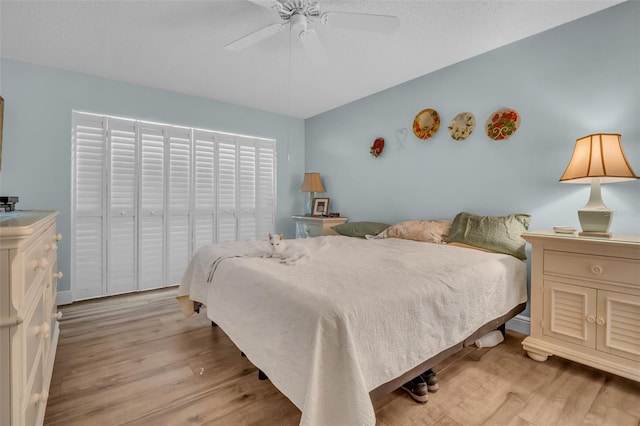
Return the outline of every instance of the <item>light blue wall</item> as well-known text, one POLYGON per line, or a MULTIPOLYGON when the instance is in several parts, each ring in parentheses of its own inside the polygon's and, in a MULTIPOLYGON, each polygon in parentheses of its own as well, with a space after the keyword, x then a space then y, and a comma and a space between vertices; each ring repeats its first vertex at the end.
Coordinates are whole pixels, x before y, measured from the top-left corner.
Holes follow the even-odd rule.
MULTIPOLYGON (((520 212, 533 214, 532 229, 543 229, 558 225, 579 226, 577 212, 588 200, 589 186, 558 183, 567 165, 577 138, 596 132, 621 133, 626 155, 636 173, 640 173, 640 2, 631 1, 476 57, 306 120, 306 169, 322 173, 332 209, 353 220, 373 220, 391 223, 406 219, 451 218, 460 211, 499 215, 520 212), (491 113, 501 107, 515 108, 522 116, 522 126, 511 140, 495 143, 483 134, 483 124, 491 113), (411 131, 414 116, 424 108, 437 109, 442 120, 440 131, 432 138, 422 142, 411 131), (475 114, 479 126, 465 142, 455 142, 448 135, 447 125, 454 116, 465 110, 475 114), (368 152, 376 137, 385 137, 386 147, 382 156, 374 158, 368 152), (396 130, 408 128, 405 149, 396 148, 396 130)), ((612 232, 640 235, 640 180, 603 186, 603 200, 615 213, 612 232)), ((423 59, 429 62, 429 52, 426 44, 423 59)))
POLYGON ((0 93, 5 101, 2 169, 0 173, 0 195, 19 195, 18 209, 33 209, 60 210, 58 228, 65 237, 59 244, 59 269, 66 274, 59 286, 60 290, 69 290, 70 252, 71 159, 71 111, 76 110, 266 137, 276 139, 277 159, 277 230, 292 238, 295 230, 289 215, 304 208, 304 199, 299 192, 299 184, 304 172, 304 121, 288 117, 193 97, 186 96, 49 68, 40 67, 2 58, 0 65, 0 93))

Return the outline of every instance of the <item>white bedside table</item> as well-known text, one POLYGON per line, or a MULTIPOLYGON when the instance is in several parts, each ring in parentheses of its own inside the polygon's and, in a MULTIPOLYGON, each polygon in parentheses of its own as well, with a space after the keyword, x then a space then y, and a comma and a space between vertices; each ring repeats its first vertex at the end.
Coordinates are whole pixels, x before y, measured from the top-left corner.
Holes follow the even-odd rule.
POLYGON ((296 224, 296 238, 303 238, 330 235, 338 235, 332 228, 333 226, 345 223, 349 219, 345 217, 324 217, 302 216, 293 215, 292 217, 296 224))
POLYGON ((640 334, 637 329, 640 322, 640 236, 615 235, 611 238, 580 237, 576 234, 557 234, 552 231, 525 232, 521 237, 532 244, 531 284, 531 335, 523 340, 522 346, 533 360, 544 361, 552 354, 625 377, 640 382, 640 334))

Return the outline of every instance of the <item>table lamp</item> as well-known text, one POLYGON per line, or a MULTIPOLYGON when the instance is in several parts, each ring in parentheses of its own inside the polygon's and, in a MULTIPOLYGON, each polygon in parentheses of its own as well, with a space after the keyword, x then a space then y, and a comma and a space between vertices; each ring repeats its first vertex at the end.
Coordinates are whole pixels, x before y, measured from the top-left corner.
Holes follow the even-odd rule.
POLYGON ((590 135, 577 139, 571 159, 560 181, 567 183, 591 183, 590 197, 586 205, 578 211, 579 220, 582 228, 580 235, 604 237, 612 237, 609 231, 613 217, 613 212, 604 205, 601 195, 601 184, 638 179, 626 158, 621 145, 621 134, 607 134, 603 133, 590 135))
POLYGON ((311 215, 311 210, 315 191, 316 192, 326 192, 321 179, 320 173, 314 172, 309 172, 305 173, 303 182, 300 189, 300 192, 310 192, 309 200, 305 207, 305 215, 311 215))

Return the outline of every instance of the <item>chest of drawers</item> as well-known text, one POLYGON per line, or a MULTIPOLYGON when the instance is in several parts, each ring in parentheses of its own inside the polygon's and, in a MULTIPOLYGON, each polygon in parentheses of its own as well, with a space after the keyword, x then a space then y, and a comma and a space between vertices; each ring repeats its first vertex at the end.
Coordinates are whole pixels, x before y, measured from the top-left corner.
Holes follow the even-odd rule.
POLYGON ((57 281, 63 276, 57 269, 57 243, 61 237, 57 232, 55 222, 58 212, 46 211, 18 211, 0 214, 0 407, 0 425, 23 426, 39 425, 43 422, 59 331, 58 322, 61 316, 56 307, 56 293, 57 281))
POLYGON ((523 347, 531 358, 538 361, 544 361, 552 354, 626 377, 640 382, 640 236, 614 236, 609 239, 580 237, 540 231, 523 234, 523 238, 532 244, 531 289, 531 335, 523 341, 523 347))

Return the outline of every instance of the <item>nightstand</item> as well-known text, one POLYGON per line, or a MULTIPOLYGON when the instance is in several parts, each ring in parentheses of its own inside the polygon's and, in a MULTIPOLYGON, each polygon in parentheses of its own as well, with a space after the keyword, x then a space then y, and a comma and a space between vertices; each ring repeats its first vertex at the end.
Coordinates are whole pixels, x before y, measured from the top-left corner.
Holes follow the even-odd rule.
POLYGON ((640 335, 638 326, 640 322, 640 236, 615 235, 611 238, 580 237, 576 234, 558 234, 551 231, 527 232, 521 236, 532 245, 531 288, 531 335, 523 340, 522 344, 529 357, 537 361, 545 361, 548 356, 555 355, 625 377, 640 382, 640 335))
POLYGON ((297 216, 292 216, 296 224, 296 238, 302 238, 332 235, 338 235, 332 228, 333 226, 345 223, 349 219, 345 217, 324 217, 302 216, 297 216))

